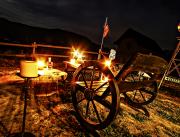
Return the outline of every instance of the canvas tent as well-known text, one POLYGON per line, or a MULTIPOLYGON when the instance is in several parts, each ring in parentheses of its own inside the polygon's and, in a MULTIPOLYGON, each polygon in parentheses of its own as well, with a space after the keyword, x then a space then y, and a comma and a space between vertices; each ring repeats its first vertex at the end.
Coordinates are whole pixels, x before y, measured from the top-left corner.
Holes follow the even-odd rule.
POLYGON ((162 49, 161 49, 155 41, 148 37, 132 29, 128 29, 118 40, 113 43, 118 46, 117 47, 116 52, 117 50, 116 61, 117 62, 125 64, 129 58, 133 55, 138 52, 143 53, 151 54, 159 56, 164 57, 162 49))

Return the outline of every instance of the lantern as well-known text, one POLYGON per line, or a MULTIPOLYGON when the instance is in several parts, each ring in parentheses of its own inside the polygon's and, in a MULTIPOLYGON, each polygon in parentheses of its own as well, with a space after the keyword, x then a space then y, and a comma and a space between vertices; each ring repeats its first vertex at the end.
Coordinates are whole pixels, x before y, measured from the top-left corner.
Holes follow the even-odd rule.
POLYGON ((20 75, 24 77, 37 77, 38 75, 38 69, 37 62, 33 61, 28 61, 24 60, 20 62, 20 75))

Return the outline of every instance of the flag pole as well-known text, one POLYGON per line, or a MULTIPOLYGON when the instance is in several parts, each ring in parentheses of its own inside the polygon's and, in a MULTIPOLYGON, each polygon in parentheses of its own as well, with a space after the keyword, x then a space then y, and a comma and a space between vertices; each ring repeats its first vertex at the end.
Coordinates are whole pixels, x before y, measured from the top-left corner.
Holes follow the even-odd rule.
MULTIPOLYGON (((104 30, 103 28, 103 33, 101 42, 101 46, 99 50, 98 56, 98 60, 101 59, 101 53, 104 41, 104 30)), ((104 28, 107 23, 108 18, 107 16, 105 21, 104 28)))

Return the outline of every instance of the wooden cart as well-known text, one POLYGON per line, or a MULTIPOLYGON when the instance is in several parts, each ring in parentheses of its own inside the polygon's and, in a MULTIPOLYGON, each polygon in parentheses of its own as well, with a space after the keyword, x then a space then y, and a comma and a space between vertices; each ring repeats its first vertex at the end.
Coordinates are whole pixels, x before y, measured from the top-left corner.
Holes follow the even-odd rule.
POLYGON ((78 121, 82 123, 86 126, 95 129, 102 129, 107 127, 113 120, 115 118, 119 108, 120 98, 123 95, 129 104, 137 107, 151 103, 155 99, 158 90, 157 85, 157 77, 162 76, 167 66, 167 62, 163 58, 152 55, 141 54, 139 53, 132 57, 122 68, 116 76, 114 76, 110 68, 105 66, 102 60, 96 61, 91 61, 85 62, 78 67, 73 74, 72 87, 73 87, 72 92, 72 100, 77 116, 78 121), (108 78, 103 80, 101 78, 102 76, 108 78))

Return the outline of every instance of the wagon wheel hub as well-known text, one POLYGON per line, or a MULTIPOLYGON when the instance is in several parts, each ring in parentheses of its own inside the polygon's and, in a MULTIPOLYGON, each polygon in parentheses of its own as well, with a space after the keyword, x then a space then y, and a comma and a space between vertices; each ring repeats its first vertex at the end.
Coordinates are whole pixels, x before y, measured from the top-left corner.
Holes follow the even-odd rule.
POLYGON ((93 89, 86 88, 84 91, 84 95, 87 100, 92 101, 94 97, 95 93, 93 89))

